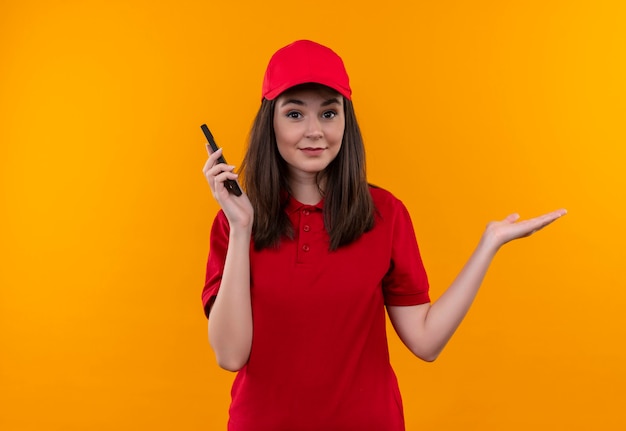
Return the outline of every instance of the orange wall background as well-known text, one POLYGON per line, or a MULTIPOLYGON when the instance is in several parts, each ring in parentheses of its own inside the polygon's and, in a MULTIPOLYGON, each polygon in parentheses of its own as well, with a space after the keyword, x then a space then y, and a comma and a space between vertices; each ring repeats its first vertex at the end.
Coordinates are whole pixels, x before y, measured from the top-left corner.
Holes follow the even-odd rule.
POLYGON ((468 317, 438 361, 428 365, 415 358, 390 334, 391 351, 404 399, 408 430, 626 429, 625 276, 624 266, 626 174, 626 7, 623 1, 389 1, 375 4, 359 1, 322 2, 130 1, 25 1, 0 3, 0 269, 0 427, 3 431, 50 430, 225 430, 232 374, 217 368, 209 346, 200 301, 210 226, 217 209, 201 172, 206 155, 199 125, 207 121, 231 163, 240 164, 247 134, 258 105, 265 64, 276 49, 298 38, 310 38, 333 47, 344 59, 352 79, 354 101, 366 141, 370 181, 394 192, 410 209, 435 297, 441 294, 469 256, 487 222, 518 211, 524 218, 565 206, 570 214, 534 237, 508 245, 500 252, 468 317))

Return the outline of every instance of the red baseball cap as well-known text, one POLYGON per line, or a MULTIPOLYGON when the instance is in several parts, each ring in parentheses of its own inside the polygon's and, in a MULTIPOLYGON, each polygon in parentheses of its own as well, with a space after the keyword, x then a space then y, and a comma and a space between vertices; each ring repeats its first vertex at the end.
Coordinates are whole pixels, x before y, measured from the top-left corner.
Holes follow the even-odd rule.
POLYGON ((351 89, 349 83, 349 79, 342 60, 334 51, 318 43, 307 40, 298 40, 282 48, 273 54, 267 67, 264 78, 262 90, 262 97, 270 100, 274 99, 286 90, 294 86, 307 83, 315 83, 324 85, 337 91, 347 99, 351 100, 351 89))

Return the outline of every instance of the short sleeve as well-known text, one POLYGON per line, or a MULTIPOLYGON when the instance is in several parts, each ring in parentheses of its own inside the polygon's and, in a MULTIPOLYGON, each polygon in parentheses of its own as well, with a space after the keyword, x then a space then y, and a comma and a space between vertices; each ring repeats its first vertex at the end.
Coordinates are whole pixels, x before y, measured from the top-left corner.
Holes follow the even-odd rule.
POLYGON ((391 257, 390 268, 383 280, 383 289, 385 305, 400 306, 416 305, 430 302, 429 291, 429 285, 426 271, 423 264, 412 222, 408 211, 402 202, 395 199, 392 206, 393 210, 391 230, 391 257))
POLYGON ((206 271, 205 282, 202 294, 202 303, 205 315, 208 319, 210 308, 216 296, 220 286, 228 247, 229 229, 229 223, 221 209, 215 217, 211 230, 210 239, 210 245, 206 271))

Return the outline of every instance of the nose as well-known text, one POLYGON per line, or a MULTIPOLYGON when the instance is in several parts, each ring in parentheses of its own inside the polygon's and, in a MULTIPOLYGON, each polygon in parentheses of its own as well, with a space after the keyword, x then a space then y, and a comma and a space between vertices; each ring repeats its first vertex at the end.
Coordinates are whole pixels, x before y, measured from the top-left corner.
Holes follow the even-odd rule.
POLYGON ((317 140, 322 138, 323 134, 321 124, 319 118, 315 117, 310 117, 307 123, 306 135, 305 136, 309 139, 317 140))

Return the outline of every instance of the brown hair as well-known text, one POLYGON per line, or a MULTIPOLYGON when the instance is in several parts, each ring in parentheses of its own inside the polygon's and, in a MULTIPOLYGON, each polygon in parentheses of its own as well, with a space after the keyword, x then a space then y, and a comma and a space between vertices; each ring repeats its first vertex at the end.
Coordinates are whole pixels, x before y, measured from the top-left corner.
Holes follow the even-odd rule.
MULTIPOLYGON (((282 236, 293 238, 293 226, 284 210, 290 193, 288 182, 288 172, 287 165, 278 152, 273 124, 275 101, 264 99, 251 128, 248 148, 241 167, 242 181, 254 209, 253 235, 255 248, 259 250, 268 247, 277 246, 282 236)), ((336 157, 318 177, 318 185, 323 177, 325 188, 322 192, 325 200, 323 209, 325 226, 330 238, 330 250, 335 250, 339 247, 353 242, 374 226, 374 207, 366 177, 364 145, 352 102, 344 97, 345 129, 341 148, 336 157)))

